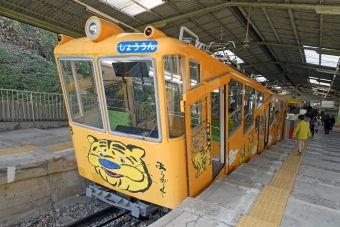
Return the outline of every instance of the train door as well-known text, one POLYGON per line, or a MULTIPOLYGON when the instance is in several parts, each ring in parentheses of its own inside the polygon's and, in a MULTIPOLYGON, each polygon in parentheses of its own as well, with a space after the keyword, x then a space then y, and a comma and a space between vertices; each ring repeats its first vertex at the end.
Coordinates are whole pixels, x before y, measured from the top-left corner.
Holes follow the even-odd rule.
POLYGON ((183 95, 185 118, 186 133, 187 159, 189 197, 195 197, 205 189, 212 181, 212 164, 210 129, 210 121, 209 123, 211 109, 208 104, 211 96, 206 94, 206 89, 205 85, 199 85, 183 95))
POLYGON ((265 113, 266 111, 265 118, 265 122, 266 120, 265 127, 265 136, 264 147, 266 147, 268 143, 269 135, 269 127, 270 119, 269 121, 270 116, 269 118, 270 114, 270 107, 271 103, 267 103, 269 104, 266 106, 265 113))
POLYGON ((213 180, 225 165, 225 138, 224 134, 225 134, 224 128, 225 122, 225 97, 224 86, 216 89, 210 93, 211 113, 211 140, 212 162, 212 174, 213 180))

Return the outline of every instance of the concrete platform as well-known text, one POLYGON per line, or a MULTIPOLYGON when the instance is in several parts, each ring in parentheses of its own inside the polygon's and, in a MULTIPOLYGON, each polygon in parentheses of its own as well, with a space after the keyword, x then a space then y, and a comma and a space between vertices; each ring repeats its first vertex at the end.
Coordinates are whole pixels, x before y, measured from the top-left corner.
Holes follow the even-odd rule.
POLYGON ((332 209, 328 209, 314 204, 290 197, 288 201, 282 221, 280 226, 283 227, 335 227, 339 226, 340 218, 340 212, 336 210, 332 209))
MULTIPOLYGON (((222 177, 203 192, 195 198, 188 198, 184 201, 175 209, 161 219, 151 225, 152 227, 169 226, 236 226, 243 214, 248 216, 264 187, 270 183, 273 177, 287 159, 296 146, 297 140, 293 139, 286 142, 282 141, 268 149, 260 155, 255 156, 249 163, 244 163, 230 175, 222 177)), ((310 138, 307 148, 300 165, 300 168, 295 180, 294 186, 290 193, 286 203, 280 226, 285 227, 291 226, 296 227, 321 227, 319 226, 335 227, 339 226, 340 218, 340 130, 335 128, 329 135, 322 134, 322 131, 310 138)), ((292 157, 295 159, 295 152, 292 157)))
POLYGON ((59 128, 51 128, 43 130, 35 128, 7 131, 0 131, 0 225, 4 226, 38 215, 48 212, 53 208, 55 208, 72 203, 74 195, 84 192, 89 182, 83 178, 79 176, 70 134, 69 127, 63 127, 59 128))

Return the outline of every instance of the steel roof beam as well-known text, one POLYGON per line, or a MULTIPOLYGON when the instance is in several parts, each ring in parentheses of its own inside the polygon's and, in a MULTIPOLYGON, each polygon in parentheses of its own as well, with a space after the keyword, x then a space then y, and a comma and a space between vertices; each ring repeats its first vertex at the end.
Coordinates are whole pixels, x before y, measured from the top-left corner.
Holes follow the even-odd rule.
MULTIPOLYGON (((321 98, 325 99, 327 96, 327 92, 323 93, 324 92, 310 91, 306 91, 307 94, 320 95, 324 96, 321 98)), ((335 100, 333 99, 338 100, 340 99, 336 94, 335 96, 337 97, 332 96, 334 97, 328 96, 329 98, 327 99, 331 100, 335 100)))
POLYGON ((313 50, 320 54, 324 54, 340 56, 340 51, 338 50, 331 50, 319 48, 306 47, 302 46, 290 45, 286 44, 282 44, 266 42, 257 42, 255 43, 249 43, 250 46, 261 45, 268 45, 282 47, 287 48, 298 49, 302 49, 313 50))
MULTIPOLYGON (((308 4, 295 4, 289 3, 291 4, 283 3, 265 3, 261 2, 263 3, 251 3, 251 7, 258 8, 263 8, 286 9, 291 9, 314 10, 339 10, 340 12, 340 5, 330 5, 308 4)), ((186 18, 195 16, 207 13, 208 12, 214 11, 228 7, 249 7, 250 2, 227 2, 225 3, 224 3, 198 10, 191 12, 185 13, 187 14, 177 16, 152 23, 152 25, 157 26, 157 24, 163 24, 179 20, 186 18)), ((164 2, 172 2, 171 0, 167 0, 164 2)), ((144 27, 140 28, 137 29, 144 29, 144 27)))
MULTIPOLYGON (((318 90, 322 90, 327 91, 328 90, 328 86, 322 86, 314 84, 310 84, 310 87, 304 87, 302 88, 311 89, 311 87, 318 89, 318 90)), ((331 92, 337 92, 340 93, 334 89, 330 89, 331 92)))
MULTIPOLYGON (((304 65, 295 64, 284 62, 263 62, 263 63, 248 65, 241 65, 242 68, 246 68, 260 65, 275 64, 286 65, 295 67, 299 67, 308 69, 312 69, 316 70, 320 69, 325 70, 330 70, 329 73, 330 74, 334 74, 334 69, 329 67, 316 67, 304 65)), ((339 73, 338 71, 336 75, 340 75, 340 71, 339 73)), ((328 73, 327 71, 324 72, 328 73)))
MULTIPOLYGON (((225 25, 220 22, 212 13, 208 12, 207 14, 217 23, 221 26, 221 28, 229 34, 235 41, 236 42, 241 45, 242 45, 242 42, 236 38, 234 34, 233 34, 227 29, 225 25)), ((257 60, 259 61, 259 59, 248 49, 250 48, 246 49, 250 54, 253 57, 257 60)), ((202 8, 204 8, 204 7, 200 1, 199 0, 195 0, 198 5, 202 8)), ((254 67, 257 71, 261 73, 261 71, 255 67, 254 67)), ((221 39, 222 41, 222 37, 221 35, 221 39)), ((235 53, 234 53, 235 55, 237 54, 235 53)), ((249 61, 248 64, 250 64, 249 61)))
MULTIPOLYGON (((219 39, 216 35, 212 33, 208 30, 201 24, 197 21, 191 16, 189 16, 189 19, 201 29, 205 32, 212 38, 215 40, 219 40, 219 39)), ((175 9, 179 12, 183 14, 186 14, 186 12, 184 11, 179 7, 175 4, 173 2, 169 1, 168 4, 169 4, 175 9)))
POLYGON ((20 13, 16 11, 8 9, 4 7, 0 6, 0 14, 6 17, 26 23, 43 29, 46 29, 52 32, 60 34, 60 33, 76 38, 81 37, 85 35, 85 33, 83 30, 75 31, 77 29, 70 30, 60 26, 38 19, 34 17, 29 16, 24 13, 20 13))
MULTIPOLYGON (((293 30, 296 40, 296 43, 300 46, 301 44, 299 38, 299 36, 296 25, 292 10, 293 9, 288 9, 288 11, 289 15, 293 30)), ((306 59, 304 54, 301 49, 299 49, 299 53, 300 53, 301 60, 304 66, 306 63, 306 59)), ((290 4, 290 0, 285 0, 286 4, 290 4)), ((305 71, 306 75, 308 75, 308 71, 306 69, 305 71)))
MULTIPOLYGON (((319 40, 319 48, 323 47, 322 46, 323 38, 323 15, 320 15, 320 25, 319 40)), ((321 55, 319 55, 319 65, 321 65, 321 55)))
MULTIPOLYGON (((247 28, 247 23, 249 23, 248 31, 251 36, 252 36, 254 40, 261 39, 262 41, 265 40, 265 39, 251 18, 251 11, 246 12, 246 10, 242 8, 231 8, 230 10, 238 17, 240 22, 242 23, 242 20, 246 30, 247 28), (248 14, 249 16, 249 22, 248 21, 248 14), (242 16, 243 14, 243 18, 242 16)), ((269 58, 275 58, 272 60, 277 61, 277 57, 271 48, 265 47, 267 48, 261 48, 268 57, 269 58)), ((259 61, 259 59, 252 54, 253 57, 259 61)), ((250 48, 245 48, 247 51, 251 53, 249 49, 250 48)), ((270 71, 270 68, 269 70, 266 66, 267 71, 271 72, 270 71)), ((257 70, 262 74, 262 75, 264 74, 260 71, 262 70, 257 70)), ((250 10, 252 9, 247 8, 250 10)), ((288 80, 290 80, 289 77, 288 80)))
MULTIPOLYGON (((268 13, 266 8, 262 8, 262 12, 263 11, 266 18, 269 24, 279 43, 282 44, 282 41, 278 33, 277 32, 275 27, 268 13)), ((282 48, 285 55, 288 61, 290 60, 289 57, 289 56, 285 48, 282 48)), ((262 2, 262 0, 257 0, 260 2, 262 2)), ((295 70, 293 67, 293 71, 295 72, 295 70)), ((289 77, 288 75, 285 76, 289 77)))
MULTIPOLYGON (((243 9, 240 9, 236 7, 234 8, 230 8, 230 9, 240 22, 247 28, 248 19, 246 18, 247 14, 246 12, 242 13, 243 9)), ((260 42, 264 40, 261 36, 259 32, 257 32, 257 28, 256 27, 250 20, 249 23, 249 36, 250 34, 252 38, 258 42, 260 41, 260 42)), ((272 51, 266 46, 261 46, 262 51, 267 55, 268 59, 272 60, 273 61, 278 61, 278 59, 272 51)), ((277 65, 277 69, 282 73, 284 73, 284 70, 281 65, 277 65)), ((287 76, 286 75, 287 80, 291 83, 294 84, 294 82, 287 76)))
MULTIPOLYGON (((320 26, 319 41, 319 48, 323 47, 322 46, 323 40, 323 16, 321 13, 320 18, 320 26)), ((323 4, 324 2, 324 0, 320 0, 320 4, 323 4)))

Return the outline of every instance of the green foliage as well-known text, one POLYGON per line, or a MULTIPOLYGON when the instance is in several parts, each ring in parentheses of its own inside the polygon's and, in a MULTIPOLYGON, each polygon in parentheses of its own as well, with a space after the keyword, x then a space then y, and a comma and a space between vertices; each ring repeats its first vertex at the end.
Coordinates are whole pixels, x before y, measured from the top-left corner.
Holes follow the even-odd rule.
POLYGON ((21 90, 25 90, 41 92, 61 92, 60 83, 53 53, 54 47, 57 45, 56 34, 44 30, 39 28, 0 16, 0 88, 21 90))
POLYGON ((56 66, 54 62, 47 61, 46 59, 40 56, 35 55, 27 51, 17 47, 9 43, 5 45, 2 43, 0 43, 0 88, 8 89, 25 90, 41 92, 56 92, 61 93, 60 83, 56 66))

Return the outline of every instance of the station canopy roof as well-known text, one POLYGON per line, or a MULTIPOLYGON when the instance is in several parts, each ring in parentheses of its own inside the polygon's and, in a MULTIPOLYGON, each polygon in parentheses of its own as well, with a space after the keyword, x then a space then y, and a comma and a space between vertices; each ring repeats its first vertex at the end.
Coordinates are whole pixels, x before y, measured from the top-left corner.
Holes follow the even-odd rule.
POLYGON ((60 0, 56 1, 40 0, 2 0, 0 4, 0 14, 21 21, 58 33, 65 34, 74 37, 84 36, 84 25, 89 17, 95 15, 117 24, 127 32, 142 32, 147 25, 153 25, 171 37, 178 38, 181 26, 185 26, 199 36, 199 41, 208 45, 213 42, 218 43, 230 43, 227 50, 218 53, 227 54, 230 61, 236 61, 247 74, 255 76, 258 81, 265 82, 282 94, 287 93, 293 94, 296 88, 296 93, 318 95, 328 99, 340 99, 340 75, 339 68, 340 44, 338 40, 340 36, 340 0, 237 0, 230 1, 216 0, 60 0))

